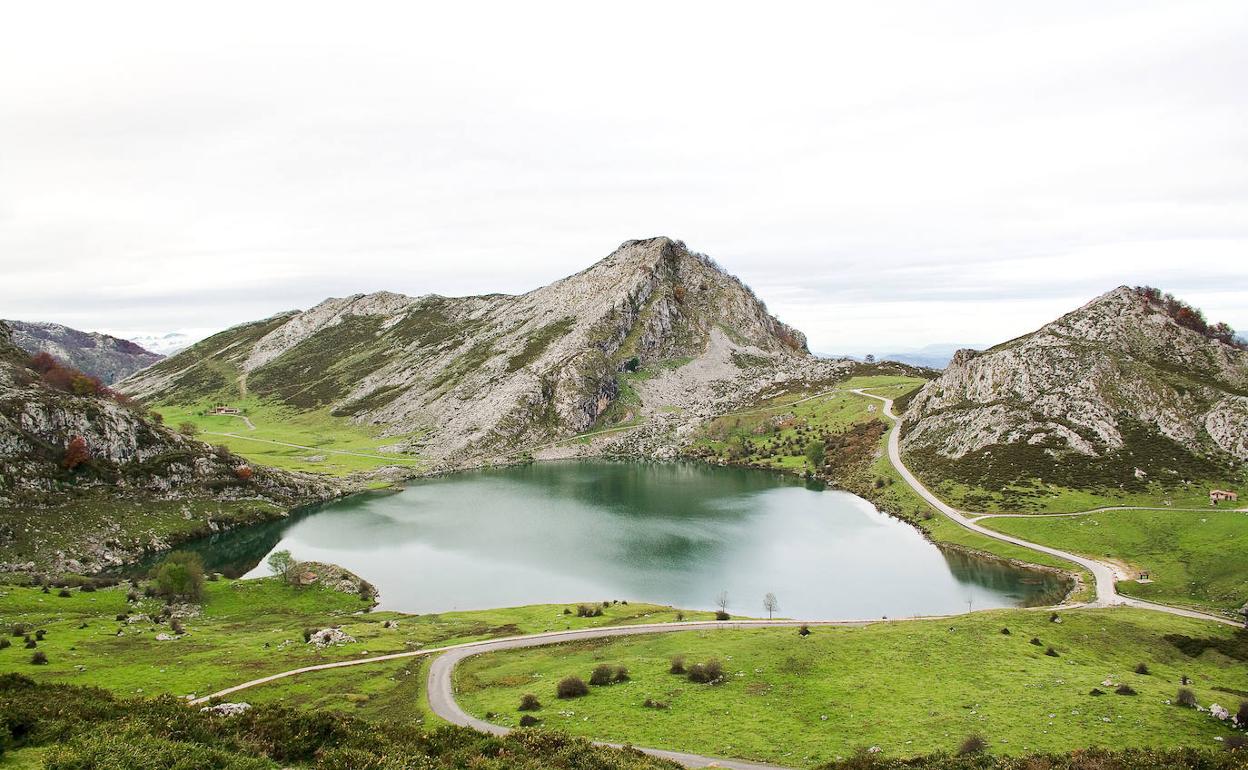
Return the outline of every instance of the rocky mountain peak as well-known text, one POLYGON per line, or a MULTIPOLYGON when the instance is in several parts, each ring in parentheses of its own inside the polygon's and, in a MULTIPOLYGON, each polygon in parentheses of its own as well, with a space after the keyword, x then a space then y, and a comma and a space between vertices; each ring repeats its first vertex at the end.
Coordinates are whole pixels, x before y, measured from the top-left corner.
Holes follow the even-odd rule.
POLYGON ((99 379, 106 384, 110 384, 162 359, 162 355, 150 352, 133 342, 102 333, 82 331, 54 323, 42 322, 7 321, 12 331, 10 340, 29 354, 46 353, 67 364, 99 379))
POLYGON ((1223 325, 1206 323, 1198 310, 1153 289, 1120 286, 1031 333, 981 352, 959 351, 941 377, 931 382, 911 400, 905 413, 903 447, 919 465, 975 486, 989 477, 1003 483, 1022 483, 1023 478, 1062 478, 1077 486, 1097 474, 1115 476, 1115 483, 1138 484, 1142 478, 1171 480, 1221 474, 1236 461, 1248 459, 1248 352, 1233 343, 1233 333, 1223 325), (1098 458, 1094 467, 1078 458, 1098 458))
POLYGON ((420 452, 438 458, 461 457, 639 417, 647 407, 642 386, 632 387, 625 376, 642 368, 665 380, 669 371, 686 383, 663 394, 668 410, 743 397, 742 387, 761 388, 759 371, 768 370, 767 378, 792 376, 810 360, 804 335, 773 317, 747 286, 677 240, 659 237, 628 241, 587 269, 522 295, 493 294, 471 297, 407 296, 386 291, 329 299, 306 311, 239 327, 207 340, 122 384, 125 391, 155 403, 230 402, 243 394, 279 400, 296 409, 329 409, 333 415, 377 426, 396 436, 420 432, 420 452))

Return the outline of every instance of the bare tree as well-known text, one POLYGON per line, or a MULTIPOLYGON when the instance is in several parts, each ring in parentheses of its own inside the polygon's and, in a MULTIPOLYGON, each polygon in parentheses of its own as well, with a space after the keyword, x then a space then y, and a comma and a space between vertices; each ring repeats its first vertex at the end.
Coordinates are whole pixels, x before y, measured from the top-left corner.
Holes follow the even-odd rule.
POLYGON ((778 601, 776 595, 771 592, 765 594, 763 603, 764 609, 768 612, 769 620, 773 617, 775 612, 778 611, 779 607, 778 601))
POLYGON ((728 592, 725 590, 720 592, 720 593, 716 599, 716 605, 719 609, 718 615, 727 616, 727 608, 729 601, 728 592))

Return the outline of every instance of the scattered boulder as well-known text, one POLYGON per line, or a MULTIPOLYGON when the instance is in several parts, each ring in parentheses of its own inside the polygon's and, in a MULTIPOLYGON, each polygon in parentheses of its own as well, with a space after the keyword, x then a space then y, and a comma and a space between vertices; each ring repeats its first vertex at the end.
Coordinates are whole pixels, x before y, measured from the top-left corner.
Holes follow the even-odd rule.
POLYGON ((326 628, 310 633, 307 642, 319 648, 353 643, 357 640, 339 628, 326 628))
POLYGON ((199 711, 218 716, 234 716, 239 715, 251 709, 251 704, 244 702, 227 702, 209 706, 202 707, 199 711))

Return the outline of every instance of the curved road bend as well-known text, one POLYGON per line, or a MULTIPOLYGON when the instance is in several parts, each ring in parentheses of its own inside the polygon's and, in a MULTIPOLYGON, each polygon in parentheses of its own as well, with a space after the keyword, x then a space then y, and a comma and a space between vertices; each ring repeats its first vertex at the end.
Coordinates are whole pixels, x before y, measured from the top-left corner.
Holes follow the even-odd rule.
POLYGON ((1095 578, 1096 600, 1092 606, 1126 605, 1159 611, 1181 616, 1214 621, 1237 627, 1241 624, 1229 619, 1192 610, 1149 602, 1120 595, 1116 590, 1114 569, 1111 565, 1072 553, 1025 540, 990 529, 976 522, 981 518, 986 518, 987 514, 968 514, 945 503, 923 485, 902 462, 899 449, 900 419, 893 411, 893 400, 858 389, 857 394, 885 402, 883 412, 893 423, 888 440, 888 452, 890 461, 907 483, 927 502, 943 514, 964 528, 994 539, 1051 555, 1087 569, 1095 578))

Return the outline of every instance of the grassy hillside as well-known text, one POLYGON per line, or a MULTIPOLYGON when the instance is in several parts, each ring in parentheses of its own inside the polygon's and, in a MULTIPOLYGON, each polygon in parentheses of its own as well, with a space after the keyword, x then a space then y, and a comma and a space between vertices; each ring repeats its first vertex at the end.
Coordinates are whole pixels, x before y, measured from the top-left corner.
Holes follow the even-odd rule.
POLYGON ((419 469, 423 466, 418 456, 385 449, 420 434, 382 437, 379 429, 353 424, 344 418, 332 416, 327 409, 301 411, 272 401, 251 397, 226 402, 242 412, 241 416, 210 414, 217 401, 209 400, 187 405, 162 405, 155 408, 167 425, 176 427, 188 422, 197 428, 197 437, 210 443, 225 445, 233 452, 255 463, 290 470, 313 472, 339 476, 391 466, 419 469))
POLYGON ((1118 582, 1120 593, 1154 601, 1224 611, 1236 611, 1248 602, 1248 548, 1248 513, 1225 510, 1179 511, 1126 510, 1068 517, 990 518, 981 522, 990 528, 1040 543, 1101 559, 1107 557, 1125 564, 1136 577, 1140 571, 1148 571, 1151 584, 1129 580, 1118 582))
MULTIPOLYGON (((15 624, 46 632, 36 649, 48 655, 48 665, 30 666, 31 654, 18 635, 13 646, 0 650, 0 671, 20 671, 41 681, 57 681, 101 687, 120 694, 204 695, 242 681, 306 665, 509 635, 570 628, 676 619, 676 609, 640 604, 605 606, 602 616, 585 618, 564 614, 564 605, 540 605, 508 609, 413 616, 386 612, 362 613, 370 604, 359 597, 318 586, 296 588, 272 579, 207 582, 202 611, 181 621, 187 634, 168 641, 156 640, 157 634, 173 634, 170 622, 153 622, 164 602, 139 595, 131 602, 127 585, 87 592, 74 587, 65 598, 54 587, 47 594, 35 587, 0 586, 0 628, 11 631, 15 624), (319 649, 304 642, 303 630, 339 626, 357 642, 319 649), (398 628, 385 628, 386 621, 398 621, 398 628)), ((267 685, 261 698, 342 710, 368 709, 358 690, 328 688, 315 678, 267 685)), ((419 721, 421 713, 409 702, 404 717, 419 721)), ((689 613, 689 617, 709 617, 709 613, 689 613)), ((419 661, 413 660, 404 665, 416 669, 419 661)))
POLYGON ((1199 703, 1236 706, 1248 693, 1248 666, 1217 652, 1191 658, 1164 638, 1168 634, 1228 638, 1235 632, 1215 625, 1134 610, 1066 611, 1053 623, 1047 612, 1013 610, 978 613, 954 620, 884 623, 858 628, 816 628, 805 638, 791 628, 677 633, 641 638, 602 640, 492 654, 468 660, 456 670, 460 705, 479 717, 491 711, 500 724, 516 724, 521 695, 533 693, 544 706, 534 713, 546 727, 613 740, 810 767, 873 745, 892 757, 955 750, 969 733, 984 734, 992 752, 1006 754, 1069 750, 1091 746, 1217 746, 1213 737, 1233 735, 1227 726, 1197 711, 1165 703, 1176 695, 1181 675, 1192 677, 1199 703), (557 700, 554 684, 569 674, 586 678, 598 664, 627 667, 630 681, 591 689, 587 698, 557 700), (668 670, 674 656, 686 656, 686 665, 717 658, 726 669, 722 684, 696 684, 668 670), (1115 694, 1118 684, 1128 684, 1138 695, 1115 694), (1147 664, 1149 674, 1134 673, 1139 663, 1147 664))

